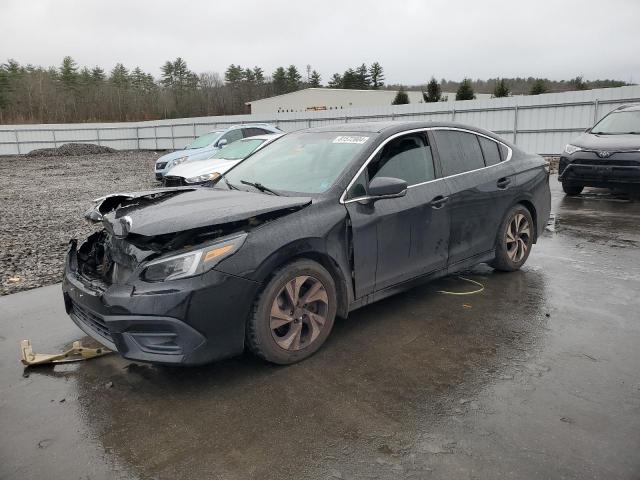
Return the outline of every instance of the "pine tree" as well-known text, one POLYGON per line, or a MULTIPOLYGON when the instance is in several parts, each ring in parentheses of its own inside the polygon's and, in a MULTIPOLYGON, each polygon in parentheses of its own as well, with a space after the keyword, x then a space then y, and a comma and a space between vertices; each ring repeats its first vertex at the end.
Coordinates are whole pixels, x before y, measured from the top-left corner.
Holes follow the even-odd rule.
POLYGON ((369 69, 369 75, 371 84, 371 88, 375 90, 380 89, 384 84, 384 78, 383 69, 378 62, 374 62, 369 69))
POLYGON ((329 88, 343 88, 343 83, 342 76, 338 73, 334 73, 331 79, 329 80, 328 85, 329 88))
POLYGON ((130 80, 132 88, 136 90, 144 90, 146 83, 146 74, 142 71, 140 67, 136 67, 130 74, 130 80))
POLYGON ((403 86, 400 86, 400 88, 391 104, 393 105, 397 105, 408 104, 410 103, 408 95, 405 90, 403 86))
POLYGON ((192 88, 197 85, 197 75, 196 75, 188 69, 187 63, 181 57, 177 57, 173 64, 173 73, 174 81, 173 88, 183 89, 192 88))
POLYGON ((493 95, 495 98, 508 97, 510 93, 510 90, 504 79, 504 77, 497 82, 494 88, 493 95))
POLYGON ((459 87, 456 94, 456 100, 472 100, 476 98, 471 84, 471 79, 467 78, 464 78, 459 87))
POLYGON ((275 95, 286 93, 287 85, 287 73, 283 67, 278 67, 272 75, 272 81, 275 95))
POLYGON ((73 88, 77 84, 78 78, 78 68, 76 62, 69 56, 64 56, 60 69, 60 79, 63 84, 67 88, 73 88))
POLYGON ((110 82, 115 86, 119 88, 127 88, 129 85, 129 73, 122 63, 117 63, 110 73, 110 82))
POLYGON ((531 95, 536 95, 543 94, 547 92, 547 88, 546 83, 543 79, 536 79, 529 93, 531 95))
POLYGON ((80 71, 78 75, 78 83, 84 87, 88 86, 92 83, 92 79, 91 72, 87 67, 83 67, 80 71))
POLYGON ((146 92, 152 92, 156 90, 157 89, 157 85, 154 78, 151 74, 146 73, 144 76, 143 87, 146 92))
POLYGON ((242 75, 242 77, 243 81, 251 86, 255 85, 255 77, 254 73, 252 69, 246 68, 248 69, 245 69, 242 75))
POLYGON ((265 79, 264 75, 264 72, 260 67, 256 66, 253 69, 253 75, 255 80, 255 84, 259 86, 260 85, 264 84, 265 79))
POLYGON ((225 72, 225 82, 230 85, 235 86, 239 84, 242 80, 244 76, 245 72, 240 65, 231 64, 225 72))
POLYGON ((95 84, 99 84, 103 82, 106 78, 105 73, 103 69, 97 66, 95 66, 91 71, 92 82, 95 84))
POLYGON ((8 59, 7 63, 3 65, 9 75, 14 77, 22 73, 23 69, 17 61, 13 59, 8 59))
POLYGON ((441 101, 442 97, 441 91, 441 87, 437 80, 433 76, 427 85, 427 92, 422 92, 423 100, 427 103, 433 102, 437 102, 441 101))
POLYGON ((321 87, 321 75, 315 70, 313 70, 310 76, 309 83, 309 87, 316 88, 321 87))
POLYGON ((171 88, 174 82, 173 65, 172 61, 166 61, 164 65, 161 68, 161 78, 160 82, 164 87, 171 88))
POLYGON ((355 88, 362 89, 369 89, 371 85, 371 79, 366 64, 363 63, 361 66, 356 69, 356 81, 357 87, 355 88))
POLYGON ((298 90, 302 81, 302 77, 295 66, 296 65, 291 65, 287 68, 286 75, 286 92, 292 92, 298 90))
POLYGON ((351 67, 344 72, 342 76, 342 88, 347 89, 355 89, 359 88, 359 84, 358 77, 355 71, 351 67))

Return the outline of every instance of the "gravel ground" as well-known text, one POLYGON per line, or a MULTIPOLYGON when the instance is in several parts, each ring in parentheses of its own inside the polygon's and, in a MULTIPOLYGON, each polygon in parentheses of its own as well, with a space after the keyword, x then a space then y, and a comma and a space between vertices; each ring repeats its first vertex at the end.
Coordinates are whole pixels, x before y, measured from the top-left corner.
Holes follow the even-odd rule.
POLYGON ((51 284, 61 281, 65 252, 70 238, 84 238, 96 228, 86 223, 82 215, 91 205, 91 200, 106 194, 122 191, 131 191, 152 188, 158 185, 153 179, 153 162, 162 153, 143 151, 120 151, 115 153, 95 155, 30 157, 20 156, 0 156, 0 176, 2 183, 0 190, 0 296, 51 284))

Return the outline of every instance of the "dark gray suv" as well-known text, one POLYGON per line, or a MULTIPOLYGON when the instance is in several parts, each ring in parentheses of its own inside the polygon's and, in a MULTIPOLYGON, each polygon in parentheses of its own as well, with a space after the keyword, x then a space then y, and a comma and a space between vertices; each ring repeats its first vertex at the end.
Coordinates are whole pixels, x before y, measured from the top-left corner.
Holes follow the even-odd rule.
POLYGON ((637 190, 640 186, 640 104, 622 106, 613 111, 600 120, 595 126, 587 130, 579 137, 567 145, 560 159, 558 180, 562 182, 564 192, 570 195, 579 195, 585 186, 637 190))

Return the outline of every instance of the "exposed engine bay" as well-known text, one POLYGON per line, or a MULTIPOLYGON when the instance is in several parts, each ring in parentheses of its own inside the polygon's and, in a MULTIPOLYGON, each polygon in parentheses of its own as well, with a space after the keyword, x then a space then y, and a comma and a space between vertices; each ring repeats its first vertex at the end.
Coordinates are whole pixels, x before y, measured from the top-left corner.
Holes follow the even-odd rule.
POLYGON ((96 205, 85 213, 85 218, 92 223, 103 223, 104 229, 89 236, 77 249, 77 273, 87 282, 100 289, 110 285, 126 283, 140 264, 169 252, 187 251, 191 248, 212 240, 239 232, 247 232, 263 224, 298 210, 308 204, 311 200, 288 197, 272 197, 261 194, 216 191, 206 187, 164 189, 128 194, 118 194, 98 199, 96 205), (246 201, 252 201, 253 210, 247 213, 246 201), (197 198, 184 201, 189 195, 197 198), (180 230, 185 224, 193 227, 180 230), (231 198, 233 203, 226 201, 231 198))

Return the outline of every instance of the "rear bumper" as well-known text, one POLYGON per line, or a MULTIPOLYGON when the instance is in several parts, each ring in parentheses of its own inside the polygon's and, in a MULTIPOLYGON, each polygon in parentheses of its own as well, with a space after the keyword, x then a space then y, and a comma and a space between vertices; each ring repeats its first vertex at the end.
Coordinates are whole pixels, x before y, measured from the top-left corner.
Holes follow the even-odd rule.
POLYGON ((180 365, 198 365, 225 358, 241 353, 244 347, 244 330, 247 317, 259 284, 245 279, 229 275, 213 270, 203 275, 181 280, 152 284, 144 282, 131 285, 113 285, 107 288, 91 284, 75 272, 75 248, 71 247, 67 259, 62 286, 65 308, 71 319, 88 335, 128 359, 145 362, 180 365))

